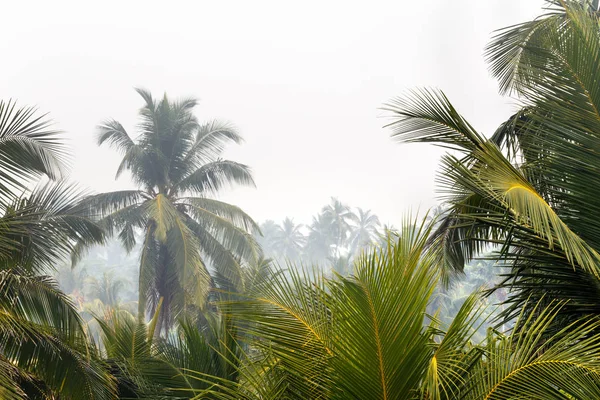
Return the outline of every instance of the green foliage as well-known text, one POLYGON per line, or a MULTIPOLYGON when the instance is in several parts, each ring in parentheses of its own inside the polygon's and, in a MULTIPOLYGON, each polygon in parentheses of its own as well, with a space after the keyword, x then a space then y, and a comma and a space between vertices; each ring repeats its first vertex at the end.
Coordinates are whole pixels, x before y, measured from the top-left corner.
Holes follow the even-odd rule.
MULTIPOLYGON (((214 379, 212 390, 199 394, 197 398, 248 399, 349 399, 506 399, 517 393, 523 398, 540 399, 587 399, 598 397, 600 371, 596 354, 600 341, 597 331, 600 321, 596 319, 579 320, 557 332, 552 328, 565 304, 553 302, 547 307, 539 303, 531 305, 535 313, 524 312, 517 320, 515 329, 505 334, 490 329, 481 343, 474 342, 473 336, 480 324, 482 313, 477 295, 469 296, 449 325, 442 328, 436 319, 428 319, 427 308, 431 303, 441 272, 437 263, 439 249, 428 246, 431 226, 423 224, 406 223, 397 241, 356 261, 352 275, 326 278, 320 273, 303 272, 295 268, 286 273, 278 272, 268 276, 243 297, 220 302, 234 322, 238 337, 254 353, 237 364, 238 380, 214 379)), ((205 375, 188 372, 190 378, 202 376, 204 382, 210 378, 205 375)))
POLYGON ((415 91, 407 96, 393 101, 387 107, 394 119, 389 125, 398 139, 409 142, 431 142, 458 150, 458 155, 447 154, 442 161, 440 187, 447 195, 449 210, 437 232, 435 242, 446 249, 441 258, 450 271, 462 270, 466 262, 491 245, 499 249, 498 261, 512 269, 497 287, 511 290, 507 308, 503 315, 507 321, 519 314, 522 308, 553 299, 568 300, 557 320, 560 327, 582 316, 599 314, 598 292, 600 275, 599 230, 596 210, 599 206, 597 188, 599 163, 595 151, 600 129, 600 93, 598 87, 600 76, 600 37, 598 33, 598 15, 580 2, 561 2, 554 5, 546 15, 533 21, 500 31, 488 48, 491 71, 500 80, 501 90, 515 90, 525 104, 524 108, 507 121, 488 139, 479 134, 456 110, 441 92, 430 90, 415 91))
POLYGON ((26 184, 45 175, 53 179, 61 178, 65 171, 67 156, 67 148, 59 132, 51 129, 51 122, 43 115, 39 115, 34 107, 17 107, 16 101, 7 101, 0 101, 0 198, 4 201, 10 201, 21 191, 26 188, 26 184))
POLYGON ((0 102, 0 367, 0 395, 8 399, 43 398, 88 399, 112 399, 114 395, 114 382, 96 350, 88 341, 83 324, 72 302, 60 291, 52 278, 39 274, 49 269, 75 249, 75 242, 92 244, 104 240, 102 228, 88 218, 84 208, 80 207, 82 191, 64 182, 49 182, 19 196, 15 195, 15 189, 23 190, 31 179, 45 175, 56 179, 64 169, 65 147, 57 133, 48 129, 49 125, 30 108, 16 109, 13 102, 0 102))

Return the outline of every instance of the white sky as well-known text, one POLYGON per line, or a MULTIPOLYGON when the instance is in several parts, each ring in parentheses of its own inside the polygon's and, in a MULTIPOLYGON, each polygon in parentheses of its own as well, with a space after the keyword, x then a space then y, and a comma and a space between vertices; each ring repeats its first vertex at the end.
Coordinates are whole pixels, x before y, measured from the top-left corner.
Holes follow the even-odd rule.
POLYGON ((498 97, 496 83, 490 78, 482 54, 493 30, 530 19, 542 13, 540 0, 318 1, 113 1, 87 2, 0 0, 0 99, 14 98, 48 112, 71 140, 75 155, 72 178, 97 191, 131 187, 127 179, 113 180, 120 157, 107 148, 97 148, 94 138, 96 124, 109 117, 120 120, 132 135, 141 102, 133 87, 149 88, 157 98, 166 90, 170 97, 194 96, 202 100, 196 114, 203 120, 217 118, 232 121, 245 137, 246 143, 227 152, 227 157, 252 166, 258 189, 235 189, 222 197, 241 206, 257 220, 292 218, 305 224, 333 195, 352 205, 375 211, 383 221, 398 224, 406 211, 435 205, 434 180, 440 150, 426 145, 401 145, 391 140, 378 107, 407 88, 425 86, 441 88, 474 126, 487 135, 515 109, 514 100, 498 97))

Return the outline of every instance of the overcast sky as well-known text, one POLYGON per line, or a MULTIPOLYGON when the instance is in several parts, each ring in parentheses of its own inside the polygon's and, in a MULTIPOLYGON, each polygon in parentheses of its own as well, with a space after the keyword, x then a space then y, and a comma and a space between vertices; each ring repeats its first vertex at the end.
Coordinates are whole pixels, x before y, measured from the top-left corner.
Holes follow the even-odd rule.
POLYGON ((36 105, 51 116, 70 139, 75 156, 72 178, 98 191, 131 187, 127 179, 114 181, 119 155, 94 143, 95 125, 109 117, 119 120, 132 134, 141 100, 132 87, 145 87, 160 97, 165 90, 171 97, 194 96, 201 100, 196 114, 203 120, 217 118, 232 122, 246 138, 245 144, 228 150, 227 157, 250 165, 255 173, 257 189, 235 189, 222 197, 241 206, 257 220, 292 218, 305 224, 333 195, 352 205, 374 210, 384 221, 398 225, 405 211, 435 205, 435 173, 441 151, 426 145, 403 145, 392 142, 378 107, 407 88, 425 86, 441 88, 474 126, 487 135, 515 109, 515 100, 500 97, 481 54, 493 30, 530 19, 541 13, 541 0, 317 1, 130 1, 75 2, 53 1, 3 1, 0 22, 0 99, 17 98, 21 104, 36 105))

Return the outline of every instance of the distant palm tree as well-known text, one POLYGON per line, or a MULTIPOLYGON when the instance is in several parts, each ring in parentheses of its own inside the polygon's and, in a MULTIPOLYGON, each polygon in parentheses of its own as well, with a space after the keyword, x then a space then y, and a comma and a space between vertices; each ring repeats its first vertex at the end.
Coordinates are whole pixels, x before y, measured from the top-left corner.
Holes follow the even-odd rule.
POLYGON ((322 209, 322 213, 324 217, 330 224, 331 233, 335 238, 336 252, 339 252, 340 248, 344 246, 347 238, 352 229, 351 222, 357 222, 357 218, 350 208, 350 207, 340 201, 337 198, 331 197, 331 203, 322 209))
POLYGON ((352 231, 349 238, 351 253, 355 254, 369 245, 375 240, 378 234, 378 229, 380 226, 379 218, 369 210, 364 210, 359 207, 356 222, 356 226, 352 231))
POLYGON ((245 261, 257 258, 259 249, 252 233, 258 228, 254 221, 238 207, 212 198, 224 188, 236 184, 254 186, 254 181, 249 168, 245 165, 220 158, 226 144, 242 142, 241 136, 228 124, 213 122, 201 125, 192 112, 198 101, 191 98, 173 102, 165 96, 157 102, 148 91, 137 89, 145 103, 140 112, 139 137, 131 138, 121 123, 109 119, 99 127, 98 144, 108 143, 124 156, 117 172, 117 177, 128 170, 139 188, 96 195, 89 198, 87 204, 102 217, 102 221, 110 232, 117 232, 126 249, 130 250, 136 245, 136 229, 145 231, 140 260, 139 285, 139 319, 144 320, 148 312, 153 313, 160 298, 164 301, 157 332, 166 331, 187 305, 202 303, 208 294, 210 283, 209 267, 234 281, 239 281, 240 267, 238 260, 245 261))
POLYGON ((294 220, 286 217, 281 226, 277 226, 277 233, 276 231, 274 246, 279 256, 287 260, 291 260, 295 261, 299 259, 306 241, 305 237, 301 230, 302 226, 301 224, 297 225, 292 221, 294 220))
POLYGON ((257 240, 261 247, 263 251, 263 253, 269 257, 273 257, 276 251, 275 247, 275 243, 277 238, 278 230, 278 226, 275 221, 271 220, 266 220, 264 223, 260 224, 260 233, 257 232, 257 240))
POLYGON ((120 301, 120 292, 124 289, 126 282, 125 280, 115 277, 112 272, 104 272, 100 279, 93 277, 88 277, 86 281, 88 285, 88 291, 91 298, 98 298, 104 305, 113 307, 119 305, 120 301))
POLYGON ((309 229, 305 253, 308 259, 312 262, 324 262, 332 256, 332 249, 335 243, 335 239, 331 233, 331 225, 327 217, 322 213, 314 217, 309 229))

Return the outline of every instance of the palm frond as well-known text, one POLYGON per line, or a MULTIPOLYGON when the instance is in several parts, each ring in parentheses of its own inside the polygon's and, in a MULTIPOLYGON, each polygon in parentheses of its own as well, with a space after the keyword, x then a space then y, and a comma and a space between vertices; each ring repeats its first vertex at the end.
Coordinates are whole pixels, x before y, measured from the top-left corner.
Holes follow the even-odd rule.
POLYGON ((54 179, 60 178, 64 174, 66 165, 69 159, 67 149, 59 132, 51 129, 51 121, 47 120, 45 115, 39 115, 34 107, 17 107, 16 102, 10 101, 0 101, 0 193, 2 197, 14 194, 16 190, 21 190, 25 188, 24 183, 44 175, 54 179))
POLYGON ((182 179, 177 185, 177 190, 183 192, 189 192, 198 193, 204 195, 213 195, 218 193, 224 188, 232 186, 235 184, 247 186, 256 186, 249 167, 243 164, 227 160, 217 160, 204 165, 187 176, 182 179))

